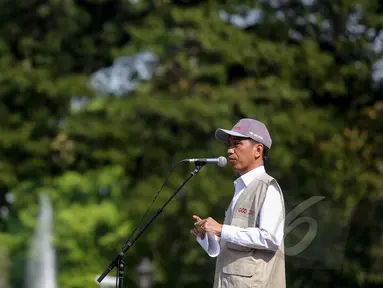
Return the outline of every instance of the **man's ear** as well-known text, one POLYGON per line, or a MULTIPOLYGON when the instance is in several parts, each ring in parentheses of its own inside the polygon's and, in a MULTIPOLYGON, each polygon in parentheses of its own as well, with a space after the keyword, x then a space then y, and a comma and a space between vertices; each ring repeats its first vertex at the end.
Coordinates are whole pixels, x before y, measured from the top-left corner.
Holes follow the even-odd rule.
POLYGON ((253 151, 255 159, 257 159, 261 157, 262 157, 263 148, 261 144, 255 144, 253 148, 254 149, 253 151))

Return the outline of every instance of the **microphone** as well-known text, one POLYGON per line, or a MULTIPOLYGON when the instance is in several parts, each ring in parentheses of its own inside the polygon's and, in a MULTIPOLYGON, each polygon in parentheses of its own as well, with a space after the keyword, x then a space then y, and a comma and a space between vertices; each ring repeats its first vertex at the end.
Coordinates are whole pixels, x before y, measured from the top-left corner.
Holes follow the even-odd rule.
POLYGON ((221 167, 223 167, 227 164, 227 160, 225 157, 221 156, 217 158, 206 158, 188 159, 183 160, 186 162, 200 164, 215 164, 221 167))

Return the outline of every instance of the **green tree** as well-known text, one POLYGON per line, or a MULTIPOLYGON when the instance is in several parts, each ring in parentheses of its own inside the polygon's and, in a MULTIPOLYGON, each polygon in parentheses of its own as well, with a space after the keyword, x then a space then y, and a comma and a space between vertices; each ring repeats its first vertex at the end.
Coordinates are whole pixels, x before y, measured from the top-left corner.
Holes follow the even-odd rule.
MULTIPOLYGON (((17 196, 5 228, 13 240, 10 248, 17 256, 12 264, 13 286, 21 282, 19 271, 24 259, 22 248, 29 239, 33 228, 38 193, 48 191, 54 202, 60 283, 64 287, 90 287, 94 277, 103 270, 125 242, 175 163, 184 158, 224 155, 225 147, 213 138, 216 127, 231 127, 240 117, 253 117, 264 121, 271 131, 274 142, 266 168, 281 184, 287 201, 302 201, 312 196, 323 196, 340 208, 332 214, 322 216, 333 228, 352 224, 341 268, 328 271, 295 265, 300 258, 288 257, 287 266, 289 287, 299 287, 380 285, 381 281, 378 256, 379 220, 372 220, 368 238, 363 231, 366 224, 349 220, 361 215, 362 199, 379 199, 382 183, 380 142, 381 108, 377 100, 382 91, 379 83, 373 81, 373 65, 383 55, 372 47, 382 28, 382 8, 378 1, 228 1, 224 4, 217 1, 140 1, 136 4, 124 1, 30 2, 5 1, 0 4, 0 17, 6 25, 0 28, 2 77, 1 127, 5 134, 0 141, 2 197, 11 189, 17 196), (90 73, 109 65, 120 56, 132 56, 144 50, 152 52, 159 59, 152 78, 142 83, 133 91, 120 95, 93 93, 86 86, 90 73), (80 108, 72 109, 73 97, 85 100, 80 108), (359 251, 358 242, 365 246, 359 251)), ((143 256, 149 256, 156 265, 156 287, 185 287, 210 286, 213 280, 214 260, 205 255, 188 231, 193 223, 191 215, 212 216, 221 222, 232 195, 234 177, 229 168, 204 167, 166 208, 156 221, 126 254, 127 271, 132 271, 143 256)), ((194 168, 183 164, 177 168, 150 211, 154 213, 194 168)), ((125 273, 128 286, 134 286, 135 273, 125 273)), ((323 249, 323 254, 330 257, 332 250, 323 249)), ((285 240, 291 241, 298 233, 285 240)))

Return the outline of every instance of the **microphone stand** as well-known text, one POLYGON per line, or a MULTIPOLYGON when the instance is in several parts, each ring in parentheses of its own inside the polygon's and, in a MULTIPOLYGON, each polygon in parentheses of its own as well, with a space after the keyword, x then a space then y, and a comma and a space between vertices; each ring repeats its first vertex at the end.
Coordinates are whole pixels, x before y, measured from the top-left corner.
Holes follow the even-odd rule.
POLYGON ((122 288, 123 284, 124 272, 126 264, 123 259, 124 256, 127 251, 137 240, 144 232, 149 226, 164 209, 168 204, 177 194, 192 177, 197 174, 200 170, 206 163, 196 162, 196 167, 191 173, 189 177, 175 190, 168 200, 164 203, 162 207, 158 209, 156 213, 152 215, 152 216, 145 224, 134 238, 125 245, 122 249, 110 263, 103 273, 97 280, 98 283, 100 283, 114 267, 117 267, 117 272, 118 272, 116 284, 116 288, 122 288))

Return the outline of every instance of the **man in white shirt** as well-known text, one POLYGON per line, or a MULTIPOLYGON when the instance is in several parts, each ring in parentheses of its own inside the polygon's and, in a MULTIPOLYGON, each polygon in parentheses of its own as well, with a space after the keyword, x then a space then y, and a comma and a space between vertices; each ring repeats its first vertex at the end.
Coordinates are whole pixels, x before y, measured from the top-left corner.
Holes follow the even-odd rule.
MULTIPOLYGON (((283 242, 284 232, 284 208, 282 192, 275 180, 274 182, 267 186, 263 203, 260 208, 257 217, 255 226, 250 227, 241 227, 219 223, 210 217, 203 219, 196 215, 192 215, 195 221, 194 228, 191 232, 195 235, 198 242, 210 257, 217 257, 220 253, 220 244, 221 238, 225 242, 235 244, 245 248, 277 251, 283 242)), ((235 191, 229 208, 232 215, 234 208, 248 210, 236 207, 236 203, 241 195, 254 179, 262 174, 266 174, 264 163, 272 143, 270 135, 266 127, 263 123, 253 119, 241 119, 231 130, 221 129, 217 129, 216 134, 217 139, 227 144, 228 161, 231 165, 234 172, 238 173, 239 177, 234 182, 235 191)), ((215 287, 238 287, 233 284, 230 286, 215 283, 215 287)))

